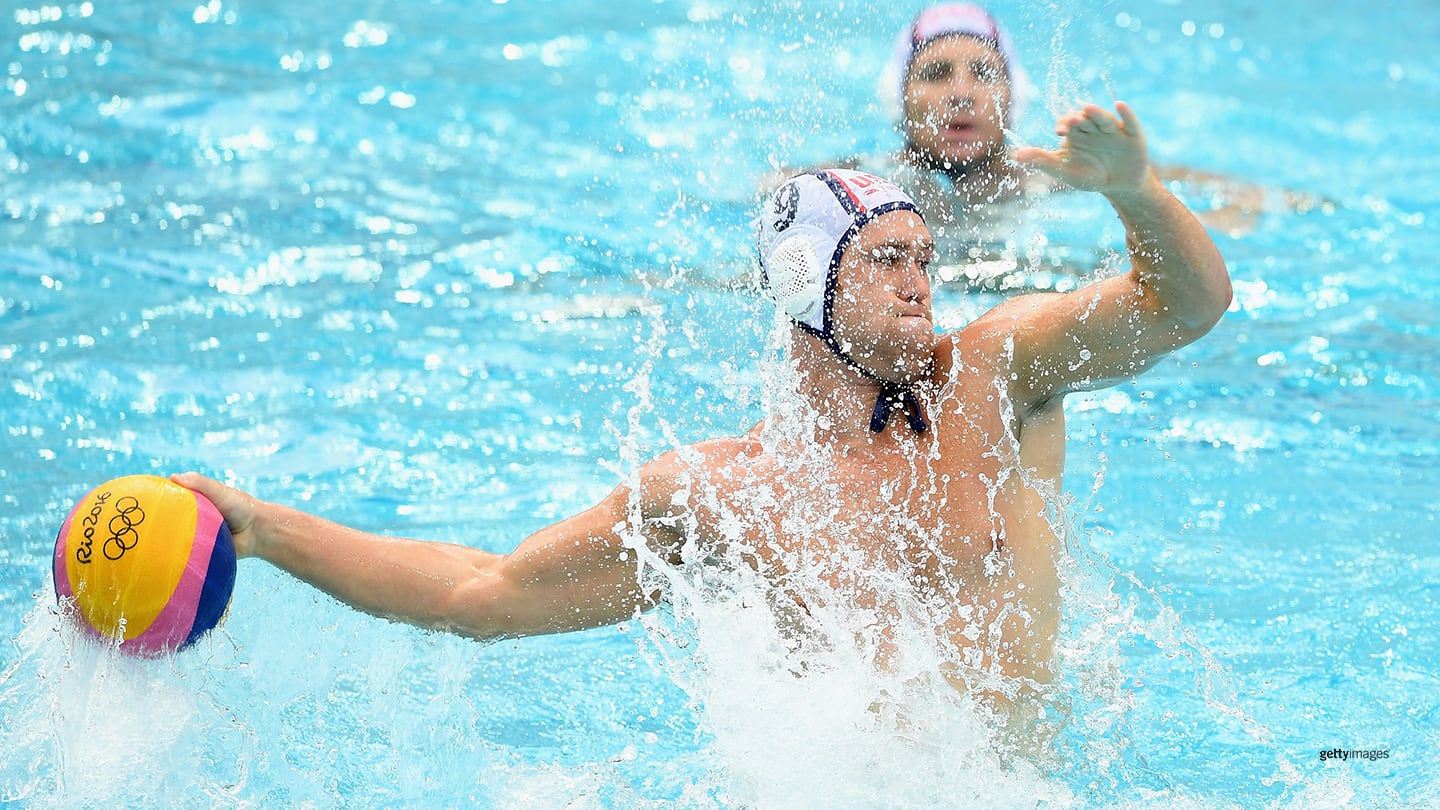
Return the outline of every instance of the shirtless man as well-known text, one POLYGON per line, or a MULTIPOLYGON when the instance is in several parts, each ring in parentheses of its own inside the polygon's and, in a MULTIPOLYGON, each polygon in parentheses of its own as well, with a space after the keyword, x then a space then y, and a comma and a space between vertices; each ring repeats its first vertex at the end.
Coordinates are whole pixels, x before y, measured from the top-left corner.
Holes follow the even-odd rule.
POLYGON ((639 550, 674 564, 697 559, 744 566, 771 582, 775 599, 803 613, 827 600, 847 600, 876 618, 865 630, 881 636, 873 658, 881 668, 905 641, 890 637, 886 618, 921 609, 936 644, 948 651, 942 674, 958 687, 1002 704, 1051 680, 1060 601, 1057 567, 1063 553, 1051 517, 1064 461, 1064 395, 1137 375, 1163 355, 1204 335, 1224 313, 1232 296, 1224 262, 1204 230, 1151 172, 1141 123, 1123 102, 1113 112, 1092 105, 1059 120, 1060 148, 1018 150, 1016 158, 1075 187, 1103 193, 1127 228, 1131 270, 1070 293, 1013 297, 958 332, 937 335, 932 322, 928 265, 934 250, 931 234, 906 193, 882 178, 842 169, 797 176, 777 190, 761 219, 760 248, 768 292, 790 317, 788 373, 792 398, 747 434, 681 447, 643 465, 635 478, 586 511, 534 533, 508 555, 448 544, 377 536, 253 497, 194 473, 174 479, 211 497, 230 524, 239 557, 260 557, 356 608, 376 615, 482 639, 571 631, 627 620, 666 597, 636 575, 639 550))

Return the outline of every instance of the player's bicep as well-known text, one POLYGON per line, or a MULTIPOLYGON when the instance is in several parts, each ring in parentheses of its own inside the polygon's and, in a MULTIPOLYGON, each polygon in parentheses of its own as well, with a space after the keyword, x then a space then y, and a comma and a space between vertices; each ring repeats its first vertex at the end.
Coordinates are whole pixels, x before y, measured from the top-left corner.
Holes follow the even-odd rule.
POLYGON ((1131 273, 1098 281, 1072 293, 1030 296, 1006 304, 1014 338, 1012 390, 1018 401, 1038 404, 1069 392, 1101 388, 1142 373, 1160 357, 1185 343, 1182 333, 1156 304, 1153 296, 1131 273))
POLYGON ((500 628, 494 635, 517 636, 579 630, 623 621, 654 605, 657 596, 641 588, 638 556, 634 548, 638 536, 632 520, 627 489, 619 488, 588 510, 535 532, 489 570, 477 570, 472 581, 457 591, 456 614, 463 625, 500 628))

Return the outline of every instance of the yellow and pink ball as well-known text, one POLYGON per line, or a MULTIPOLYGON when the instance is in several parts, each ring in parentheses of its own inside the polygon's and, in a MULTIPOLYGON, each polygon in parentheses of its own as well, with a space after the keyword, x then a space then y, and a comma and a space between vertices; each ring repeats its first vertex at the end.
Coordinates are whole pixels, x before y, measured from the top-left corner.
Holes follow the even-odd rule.
POLYGON ((228 610, 236 574, 236 558, 229 527, 215 506, 204 496, 158 476, 134 475, 110 480, 87 493, 69 513, 56 539, 53 568, 57 598, 71 602, 82 627, 127 652, 152 657, 189 646, 220 622, 228 610))

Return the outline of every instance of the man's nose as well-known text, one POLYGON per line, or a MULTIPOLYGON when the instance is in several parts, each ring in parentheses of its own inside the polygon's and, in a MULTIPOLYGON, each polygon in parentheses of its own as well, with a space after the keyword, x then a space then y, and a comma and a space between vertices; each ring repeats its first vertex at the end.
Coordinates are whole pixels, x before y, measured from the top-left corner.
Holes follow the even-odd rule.
POLYGON ((974 82, 965 78, 953 78, 946 88, 946 98, 949 104, 956 107, 967 109, 975 105, 976 87, 974 82))
POLYGON ((930 292, 930 280, 926 266, 917 260, 913 259, 906 262, 906 268, 900 279, 895 293, 906 300, 919 301, 927 299, 930 292))

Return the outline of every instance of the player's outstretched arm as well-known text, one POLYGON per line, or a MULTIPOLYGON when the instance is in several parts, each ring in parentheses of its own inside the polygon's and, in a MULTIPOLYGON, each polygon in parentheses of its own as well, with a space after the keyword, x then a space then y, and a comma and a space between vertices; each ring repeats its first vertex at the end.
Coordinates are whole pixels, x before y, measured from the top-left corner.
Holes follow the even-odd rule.
POLYGON ((263 559, 355 608, 374 615, 480 639, 562 632, 616 623, 656 604, 658 594, 644 591, 639 584, 636 552, 625 545, 623 534, 645 535, 648 542, 663 544, 673 541, 662 526, 650 525, 637 534, 629 490, 619 487, 593 508, 534 533, 509 554, 497 554, 461 545, 382 536, 352 528, 281 505, 258 500, 246 493, 192 472, 172 477, 177 483, 205 494, 224 515, 234 537, 237 556, 263 559))

